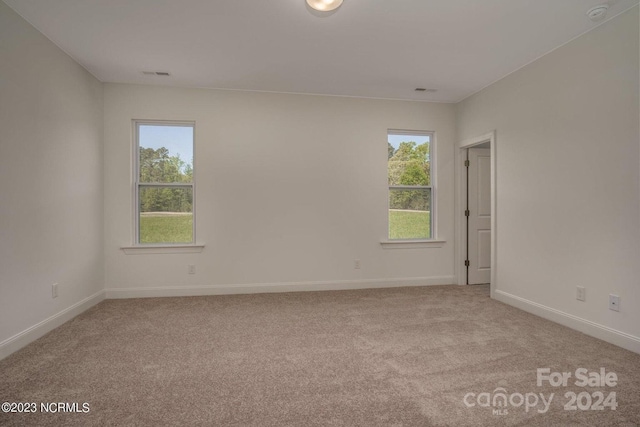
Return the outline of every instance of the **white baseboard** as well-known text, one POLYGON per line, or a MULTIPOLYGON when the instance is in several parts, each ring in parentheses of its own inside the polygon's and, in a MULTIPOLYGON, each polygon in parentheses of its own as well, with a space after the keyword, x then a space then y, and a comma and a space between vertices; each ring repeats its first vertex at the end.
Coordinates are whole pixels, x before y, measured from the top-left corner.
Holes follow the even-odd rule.
POLYGON ((525 311, 586 334, 631 351, 636 353, 640 353, 640 338, 570 314, 525 299, 496 289, 493 297, 497 300, 525 311))
POLYGON ((30 343, 41 337, 105 299, 105 292, 102 290, 94 294, 48 318, 17 334, 1 342, 0 343, 0 360, 1 360, 30 343))
POLYGON ((452 276, 444 276, 442 277, 431 277, 388 279, 355 280, 341 281, 299 282, 271 283, 219 285, 189 286, 140 287, 132 288, 106 288, 106 299, 158 297, 197 296, 239 294, 270 293, 309 291, 342 290, 420 286, 444 285, 454 284, 456 279, 452 276))

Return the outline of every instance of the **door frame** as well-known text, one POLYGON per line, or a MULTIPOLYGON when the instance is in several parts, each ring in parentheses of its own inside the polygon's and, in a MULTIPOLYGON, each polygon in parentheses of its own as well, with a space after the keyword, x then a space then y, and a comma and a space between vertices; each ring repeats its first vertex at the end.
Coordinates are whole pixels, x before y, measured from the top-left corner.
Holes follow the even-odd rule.
POLYGON ((466 159, 465 150, 489 142, 490 146, 491 166, 491 272, 490 295, 494 299, 494 293, 497 288, 497 199, 497 155, 496 130, 485 134, 459 142, 458 147, 455 151, 455 162, 457 183, 456 212, 457 235, 456 244, 456 265, 455 272, 458 285, 466 285, 467 271, 464 262, 466 258, 467 236, 465 211, 466 207, 466 195, 467 191, 466 168, 464 164, 466 159))

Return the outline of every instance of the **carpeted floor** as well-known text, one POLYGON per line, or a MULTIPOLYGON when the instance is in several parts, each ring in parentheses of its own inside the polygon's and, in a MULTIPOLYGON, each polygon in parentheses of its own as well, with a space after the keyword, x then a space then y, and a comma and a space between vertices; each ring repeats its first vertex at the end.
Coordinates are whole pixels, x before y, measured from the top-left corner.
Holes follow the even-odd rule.
POLYGON ((107 300, 0 362, 0 402, 36 402, 37 414, 0 413, 0 425, 79 425, 346 426, 394 426, 595 425, 640 425, 640 356, 489 299, 487 287, 439 286, 435 287, 177 298, 107 300), (574 371, 584 367, 593 377, 602 368, 617 375, 616 386, 592 387, 578 387, 574 371), (547 380, 537 385, 537 367, 572 374, 566 386, 552 387, 547 380), (59 409, 50 403, 70 403, 61 409, 75 412, 42 413, 42 401, 47 408, 59 409), (572 407, 571 392, 576 394, 575 410, 565 410, 565 403, 572 407), (542 398, 548 400, 554 394, 546 413, 542 398), (613 396, 615 392, 617 408, 612 410, 613 396))

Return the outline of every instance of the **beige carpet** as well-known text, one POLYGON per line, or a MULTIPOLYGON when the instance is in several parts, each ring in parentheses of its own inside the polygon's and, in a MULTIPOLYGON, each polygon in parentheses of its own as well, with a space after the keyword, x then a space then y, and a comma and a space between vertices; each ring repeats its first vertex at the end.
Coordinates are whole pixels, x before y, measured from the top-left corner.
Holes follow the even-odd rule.
POLYGON ((489 299, 487 287, 438 287, 276 294, 123 300, 107 300, 0 362, 0 402, 37 402, 38 414, 0 413, 0 425, 150 425, 279 426, 399 426, 592 425, 640 425, 640 356, 489 299), (616 387, 577 387, 573 376, 566 387, 537 386, 536 368, 550 368, 551 372, 599 371, 602 367, 618 376, 616 387), (616 392, 617 410, 564 410, 566 392, 588 392, 582 398, 583 408, 600 391, 604 397, 616 392), (89 413, 41 413, 40 402, 69 402, 68 410, 81 410, 86 401, 89 413), (478 406, 501 387, 513 403, 506 406, 478 406), (521 399, 533 400, 533 394, 554 397, 546 414, 542 402, 527 409, 521 399))

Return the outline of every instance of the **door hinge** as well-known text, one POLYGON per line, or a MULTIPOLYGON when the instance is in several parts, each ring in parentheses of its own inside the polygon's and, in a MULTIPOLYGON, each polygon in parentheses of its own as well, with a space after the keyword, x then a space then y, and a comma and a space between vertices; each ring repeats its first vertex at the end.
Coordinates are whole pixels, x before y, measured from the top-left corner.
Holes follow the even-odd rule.
POLYGON ((470 166, 470 162, 469 160, 465 160, 465 164, 464 162, 465 167, 469 167, 470 166))
POLYGON ((466 210, 465 211, 465 216, 468 217, 470 216, 470 210, 468 209, 466 210))
POLYGON ((469 260, 465 260, 464 263, 465 266, 468 267, 470 266, 470 262, 469 260))

